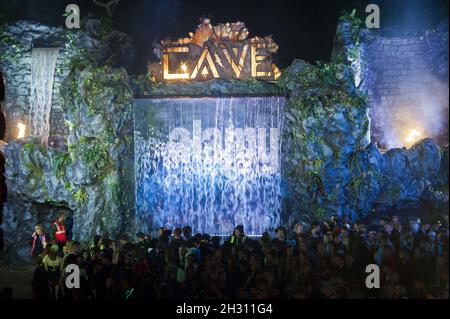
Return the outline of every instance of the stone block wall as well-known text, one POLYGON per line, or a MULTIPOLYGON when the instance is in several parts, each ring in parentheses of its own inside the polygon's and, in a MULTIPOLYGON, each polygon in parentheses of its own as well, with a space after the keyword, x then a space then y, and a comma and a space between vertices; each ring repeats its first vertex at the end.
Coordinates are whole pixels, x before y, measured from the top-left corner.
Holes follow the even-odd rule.
MULTIPOLYGON (((438 60, 430 60, 430 41, 438 41, 434 39, 427 40, 427 36, 399 37, 392 37, 378 36, 364 46, 366 61, 365 66, 367 75, 373 75, 365 77, 365 84, 369 97, 369 106, 371 110, 373 138, 387 148, 402 146, 404 136, 409 129, 416 128, 424 134, 441 143, 445 143, 445 137, 448 133, 448 103, 449 99, 448 82, 448 59, 447 64, 437 65, 442 62, 438 60)), ((442 52, 446 50, 448 55, 448 29, 447 32, 447 43, 443 40, 440 47, 436 45, 442 52)))
POLYGON ((448 143, 448 110, 449 100, 448 77, 448 21, 443 21, 433 30, 423 31, 420 35, 396 34, 394 26, 387 31, 382 28, 376 31, 364 29, 360 32, 358 44, 350 32, 351 27, 342 23, 338 26, 335 49, 335 53, 345 51, 349 60, 355 60, 362 81, 361 87, 368 95, 371 120, 371 136, 379 145, 385 148, 401 147, 405 145, 405 138, 408 132, 414 128, 422 132, 422 138, 430 137, 442 145, 448 143), (350 48, 357 52, 357 57, 351 57, 350 48))

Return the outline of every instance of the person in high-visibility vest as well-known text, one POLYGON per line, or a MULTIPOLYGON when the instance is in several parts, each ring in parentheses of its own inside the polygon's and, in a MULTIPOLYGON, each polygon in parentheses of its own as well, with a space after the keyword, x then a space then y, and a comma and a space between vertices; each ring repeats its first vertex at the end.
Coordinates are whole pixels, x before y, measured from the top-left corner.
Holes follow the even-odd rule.
POLYGON ((243 225, 239 225, 235 227, 233 234, 230 238, 229 243, 233 246, 241 246, 245 244, 247 238, 245 234, 244 233, 244 229, 243 225))
POLYGON ((60 248, 59 251, 63 251, 63 247, 67 240, 66 232, 66 228, 64 222, 65 215, 64 212, 60 212, 56 221, 53 223, 52 228, 52 233, 54 237, 56 242, 60 248))

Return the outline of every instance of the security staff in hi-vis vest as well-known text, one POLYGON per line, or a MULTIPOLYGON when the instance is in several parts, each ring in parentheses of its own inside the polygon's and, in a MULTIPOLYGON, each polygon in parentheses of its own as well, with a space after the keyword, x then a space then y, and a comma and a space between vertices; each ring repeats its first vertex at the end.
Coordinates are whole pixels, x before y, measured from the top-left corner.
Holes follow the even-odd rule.
POLYGON ((64 222, 65 216, 64 212, 60 212, 58 215, 57 220, 53 223, 52 228, 52 233, 55 239, 55 240, 59 247, 59 251, 62 251, 63 247, 65 244, 67 240, 66 232, 66 228, 64 222))
POLYGON ((244 227, 241 225, 239 225, 235 227, 233 234, 230 239, 229 243, 233 246, 241 246, 245 245, 247 237, 244 233, 244 227))

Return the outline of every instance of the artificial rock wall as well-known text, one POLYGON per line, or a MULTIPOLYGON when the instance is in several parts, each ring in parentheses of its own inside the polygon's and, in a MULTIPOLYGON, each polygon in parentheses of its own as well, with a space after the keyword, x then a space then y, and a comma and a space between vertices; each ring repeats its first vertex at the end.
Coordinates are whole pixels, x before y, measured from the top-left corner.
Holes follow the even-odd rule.
POLYGON ((287 186, 283 219, 287 226, 298 220, 316 220, 328 217, 333 214, 355 220, 376 214, 395 211, 420 209, 424 205, 428 205, 437 211, 448 204, 448 145, 442 149, 431 139, 427 138, 419 141, 410 148, 393 148, 384 153, 370 139, 368 106, 363 94, 355 86, 355 81, 351 67, 337 60, 325 65, 314 66, 300 60, 296 60, 283 73, 279 83, 289 92, 289 101, 286 108, 283 147, 283 176, 287 186))
POLYGON ((0 44, 0 55, 12 57, 1 61, 0 66, 6 82, 6 100, 3 108, 7 125, 6 140, 8 144, 1 149, 6 159, 5 176, 8 189, 8 201, 4 204, 2 228, 4 232, 6 248, 12 260, 21 259, 29 262, 27 240, 38 222, 47 227, 55 217, 56 212, 62 210, 67 212, 73 225, 74 240, 89 240, 97 233, 115 236, 127 227, 132 219, 129 207, 133 207, 134 201, 126 190, 133 190, 129 183, 134 177, 132 159, 132 95, 127 72, 123 67, 128 65, 134 55, 132 40, 124 34, 103 28, 99 21, 88 20, 81 31, 70 31, 60 28, 54 28, 28 21, 20 21, 1 30, 2 39, 8 39, 0 44), (50 138, 47 147, 31 136, 17 140, 17 122, 28 123, 31 83, 31 52, 33 47, 61 47, 57 60, 50 117, 50 138), (13 44, 21 49, 11 53, 13 44))
MULTIPOLYGON (((132 127, 133 109, 132 104, 133 94, 149 93, 158 95, 203 94, 215 96, 222 94, 273 94, 288 93, 283 140, 283 177, 285 181, 285 203, 282 218, 287 227, 295 220, 322 218, 334 213, 356 219, 381 210, 417 207, 423 201, 448 202, 448 190, 441 191, 443 185, 448 185, 448 148, 440 149, 431 139, 425 139, 410 149, 395 149, 382 153, 370 139, 370 124, 369 109, 364 97, 355 85, 355 78, 346 64, 334 61, 330 64, 315 66, 296 59, 279 80, 280 91, 254 80, 248 83, 216 81, 209 83, 167 86, 158 84, 148 87, 131 80, 121 65, 126 65, 126 58, 130 56, 127 37, 107 31, 106 43, 92 49, 97 61, 65 70, 54 85, 60 86, 53 100, 53 108, 51 132, 63 140, 62 145, 45 147, 32 139, 14 140, 14 127, 19 119, 27 123, 28 100, 30 84, 29 61, 3 61, 1 65, 7 85, 7 101, 5 108, 8 125, 8 144, 4 150, 6 161, 6 178, 9 192, 4 211, 6 248, 27 260, 27 248, 24 241, 31 233, 36 222, 50 223, 58 209, 63 208, 73 213, 75 239, 90 240, 96 233, 114 237, 121 232, 131 234, 135 232, 133 186, 134 172, 132 127), (116 43, 120 49, 116 49, 107 43, 116 43)), ((38 39, 44 34, 58 34, 58 30, 32 23, 19 22, 10 27, 20 42, 25 44, 22 59, 27 58, 33 39, 38 39)), ((364 79, 369 69, 363 65, 368 50, 361 50, 361 59, 352 65, 359 73, 359 80, 364 79)), ((363 83, 366 88, 379 88, 379 77, 363 83)), ((66 65, 67 60, 60 57, 56 67, 66 65)), ((94 42, 89 35, 86 39, 86 46, 94 42)), ((83 43, 83 33, 80 33, 79 44, 83 43)), ((40 39, 44 41, 59 42, 51 39, 40 39)))
POLYGON ((415 128, 422 132, 423 136, 431 137, 441 145, 448 143, 448 107, 449 103, 448 76, 448 21, 443 21, 435 29, 423 31, 419 34, 398 34, 393 27, 370 30, 363 28, 360 32, 357 41, 352 33, 352 25, 348 22, 342 22, 338 25, 334 53, 340 53, 344 50, 349 60, 353 62, 354 68, 361 83, 360 88, 367 93, 371 120, 371 134, 374 140, 384 148, 400 147, 404 145, 405 134, 411 129, 415 128))
MULTIPOLYGON (((20 52, 16 58, 0 61, 0 67, 3 73, 4 77, 6 93, 6 98, 3 104, 3 110, 6 121, 6 125, 5 140, 8 141, 17 137, 17 126, 18 122, 22 122, 28 126, 31 90, 31 55, 33 47, 60 47, 60 51, 56 63, 52 99, 52 109, 50 115, 50 132, 49 141, 50 145, 55 145, 63 143, 68 134, 68 130, 64 122, 64 116, 59 95, 59 89, 64 78, 68 75, 68 71, 65 65, 71 62, 70 48, 68 43, 67 34, 63 28, 59 27, 52 27, 37 23, 22 20, 10 25, 3 31, 6 35, 14 40, 14 45, 18 46, 20 52)), ((83 33, 78 33, 77 46, 84 48, 93 48, 97 43, 93 38, 83 33)), ((12 50, 11 43, 5 42, 0 42, 0 51, 6 52, 12 50)))

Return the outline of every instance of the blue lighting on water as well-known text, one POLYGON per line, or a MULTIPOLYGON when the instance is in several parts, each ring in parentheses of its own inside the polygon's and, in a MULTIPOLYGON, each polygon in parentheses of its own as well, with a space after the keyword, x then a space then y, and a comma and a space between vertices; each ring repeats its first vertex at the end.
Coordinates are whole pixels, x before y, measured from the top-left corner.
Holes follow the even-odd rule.
POLYGON ((136 212, 143 231, 150 232, 163 225, 169 228, 191 225, 194 232, 229 235, 237 224, 245 225, 247 234, 258 235, 279 225, 281 204, 281 170, 280 166, 282 111, 285 99, 281 97, 248 97, 244 98, 187 98, 141 99, 135 101, 136 212))

